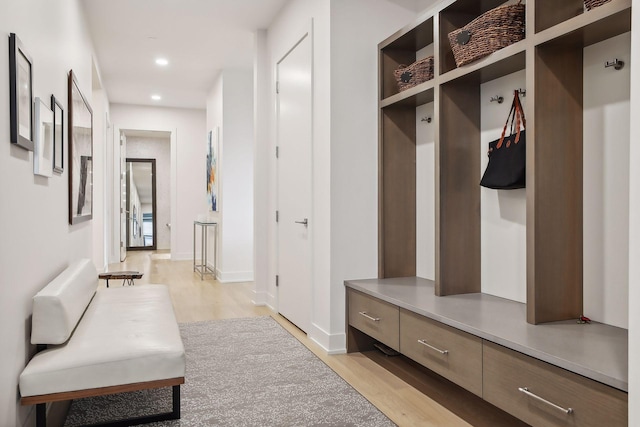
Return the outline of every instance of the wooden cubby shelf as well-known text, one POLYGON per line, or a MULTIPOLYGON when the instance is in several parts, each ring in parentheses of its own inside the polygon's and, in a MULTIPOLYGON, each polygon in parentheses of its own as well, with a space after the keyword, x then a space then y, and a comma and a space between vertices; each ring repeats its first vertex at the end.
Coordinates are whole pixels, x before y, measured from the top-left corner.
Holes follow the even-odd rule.
POLYGON ((526 41, 522 40, 473 63, 452 70, 440 76, 439 83, 442 84, 469 76, 477 76, 479 82, 484 83, 512 73, 521 70, 525 69, 525 57, 526 41))
POLYGON ((434 81, 431 80, 426 82, 422 83, 404 91, 386 98, 380 102, 380 107, 384 108, 392 106, 400 106, 415 107, 433 102, 434 98, 434 81))
POLYGON ((469 64, 457 68, 447 35, 491 9, 502 5, 505 0, 443 0, 414 22, 379 44, 379 174, 378 279, 346 281, 347 351, 370 351, 380 342, 515 417, 511 426, 523 422, 533 426, 626 426, 628 422, 628 333, 621 320, 601 313, 590 326, 577 321, 584 309, 593 310, 593 296, 611 292, 613 302, 626 291, 614 276, 593 287, 598 274, 588 268, 594 259, 605 258, 599 267, 608 268, 611 254, 590 253, 603 242, 589 234, 594 227, 606 231, 607 221, 589 215, 595 197, 612 196, 597 187, 591 195, 590 175, 598 175, 591 158, 610 142, 591 130, 591 118, 615 101, 604 100, 593 108, 594 88, 617 90, 627 84, 629 73, 607 74, 593 65, 614 51, 627 62, 628 38, 622 37, 597 47, 584 49, 631 31, 631 0, 615 0, 586 12, 582 0, 526 0, 526 38, 469 64), (488 132, 499 138, 496 122, 500 108, 490 102, 503 95, 504 101, 519 87, 527 92, 522 101, 526 115, 526 189, 508 194, 480 188, 488 132), (434 52, 434 78, 400 93, 392 71, 434 52), (530 397, 534 389, 554 403, 545 409, 530 397), (502 268, 509 262, 517 274, 502 268), (424 249, 433 238, 433 252, 424 249), (433 120, 421 123, 426 114, 433 120), (424 215, 433 205, 433 215, 424 215), (591 296, 585 305, 582 295, 591 296), (566 416, 557 410, 567 407, 566 416), (433 169, 433 182, 427 179, 433 169))
POLYGON ((379 278, 416 277, 416 107, 434 102, 435 169, 435 276, 434 293, 439 296, 481 292, 481 192, 479 184, 481 169, 478 147, 482 144, 481 125, 481 85, 522 70, 526 70, 527 156, 526 222, 526 291, 527 323, 534 324, 572 319, 582 316, 583 296, 583 96, 584 48, 631 31, 631 0, 615 0, 585 12, 582 0, 526 0, 526 33, 524 39, 466 66, 456 67, 447 35, 452 31, 465 25, 483 13, 502 4, 504 0, 448 0, 441 3, 379 44, 379 278), (435 78, 399 93, 393 72, 400 64, 409 64, 424 56, 433 48, 435 78))
MULTIPOLYGON (((614 0, 610 2, 584 13, 578 15, 534 35, 534 45, 539 45, 559 39, 566 39, 568 38, 585 47, 605 40, 630 31, 631 29, 631 0, 614 0)), ((554 0, 552 8, 557 7, 554 0)))

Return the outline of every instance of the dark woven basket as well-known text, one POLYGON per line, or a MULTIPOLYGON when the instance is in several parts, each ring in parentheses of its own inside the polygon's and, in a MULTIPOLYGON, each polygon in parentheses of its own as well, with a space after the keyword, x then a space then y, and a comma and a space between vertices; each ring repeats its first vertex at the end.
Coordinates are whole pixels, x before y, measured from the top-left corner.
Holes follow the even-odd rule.
POLYGON ((448 34, 449 41, 452 48, 455 60, 458 67, 472 62, 489 55, 494 52, 521 40, 525 38, 525 5, 519 3, 514 5, 501 6, 488 11, 465 26, 448 34))
POLYGON ((420 60, 419 60, 408 66, 402 65, 393 71, 400 91, 403 91, 426 81, 431 80, 434 76, 434 56, 429 56, 420 60))
POLYGON ((584 0, 584 4, 586 9, 589 10, 602 5, 611 1, 612 0, 584 0))

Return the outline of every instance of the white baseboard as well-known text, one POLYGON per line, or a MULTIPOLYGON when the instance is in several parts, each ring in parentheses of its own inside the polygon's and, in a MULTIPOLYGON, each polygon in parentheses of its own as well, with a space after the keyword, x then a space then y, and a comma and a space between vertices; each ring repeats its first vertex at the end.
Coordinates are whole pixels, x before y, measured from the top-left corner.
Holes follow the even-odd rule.
MULTIPOLYGON (((216 279, 221 283, 247 282, 252 282, 254 279, 253 271, 227 272, 222 271, 216 268, 216 279)), ((208 264, 210 268, 214 268, 212 265, 208 264)))
POLYGON ((308 337, 319 345, 329 354, 342 354, 346 353, 346 333, 330 334, 312 322, 311 329, 308 334, 308 337))
POLYGON ((258 292, 254 289, 252 291, 252 295, 253 295, 251 299, 252 303, 256 306, 266 306, 268 305, 267 300, 268 295, 266 291, 262 291, 258 292))
POLYGON ((193 260, 193 254, 191 253, 180 253, 172 252, 171 255, 171 259, 172 261, 176 261, 193 260))
POLYGON ((277 308, 277 303, 276 296, 270 293, 267 293, 267 298, 266 302, 267 306, 271 308, 274 312, 277 312, 276 306, 277 308))

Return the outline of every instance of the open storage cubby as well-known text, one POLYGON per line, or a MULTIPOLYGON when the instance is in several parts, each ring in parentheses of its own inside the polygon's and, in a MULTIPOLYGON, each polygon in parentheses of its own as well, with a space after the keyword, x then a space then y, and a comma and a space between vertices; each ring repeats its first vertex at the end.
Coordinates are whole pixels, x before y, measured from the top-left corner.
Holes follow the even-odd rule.
POLYGON ((458 0, 443 9, 439 12, 439 18, 440 24, 438 30, 440 66, 439 68, 440 74, 444 74, 452 70, 456 69, 456 64, 448 38, 448 34, 453 31, 464 26, 480 16, 484 13, 504 3, 504 0, 458 0))
POLYGON ((434 26, 432 17, 426 19, 407 30, 399 32, 390 37, 387 41, 380 44, 380 99, 383 100, 392 96, 400 94, 394 101, 413 96, 423 91, 430 82, 425 82, 400 93, 393 72, 401 65, 410 65, 418 59, 423 59, 417 57, 417 52, 433 43, 434 37, 433 32, 434 26))
POLYGON ((578 318, 582 314, 583 248, 583 184, 582 180, 583 120, 583 52, 585 47, 631 31, 631 0, 614 0, 590 11, 584 11, 582 0, 526 0, 526 38, 466 66, 457 69, 447 35, 489 10, 504 3, 500 0, 448 0, 380 44, 379 253, 379 278, 416 276, 416 107, 434 101, 435 121, 435 249, 435 293, 439 296, 481 292, 481 271, 480 164, 477 151, 481 140, 481 84, 526 69, 527 98, 523 100, 527 118, 527 159, 526 218, 527 322, 534 324, 578 318), (433 43, 435 59, 435 79, 399 93, 392 71, 399 65, 415 62, 417 51, 433 43))

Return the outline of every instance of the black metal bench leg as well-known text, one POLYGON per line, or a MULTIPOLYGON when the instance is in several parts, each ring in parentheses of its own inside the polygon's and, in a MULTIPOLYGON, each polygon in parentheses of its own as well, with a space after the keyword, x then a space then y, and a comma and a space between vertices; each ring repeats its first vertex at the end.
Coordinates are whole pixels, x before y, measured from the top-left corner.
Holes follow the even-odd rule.
POLYGON ((36 427, 46 427, 46 403, 36 404, 36 427))
POLYGON ((172 413, 174 417, 173 419, 180 419, 181 415, 180 393, 180 385, 177 385, 173 386, 173 411, 172 413))

